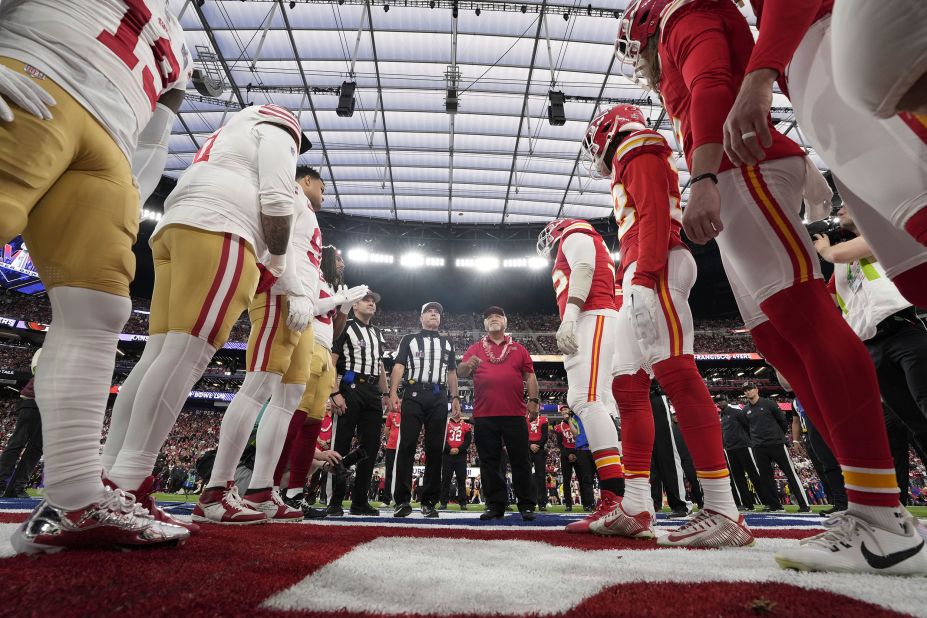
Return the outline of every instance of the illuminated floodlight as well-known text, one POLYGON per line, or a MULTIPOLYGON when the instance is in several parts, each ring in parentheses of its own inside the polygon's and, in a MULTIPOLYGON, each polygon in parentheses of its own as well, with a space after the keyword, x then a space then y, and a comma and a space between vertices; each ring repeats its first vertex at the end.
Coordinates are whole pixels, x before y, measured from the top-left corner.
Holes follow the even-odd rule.
POLYGON ((490 256, 476 258, 474 261, 474 268, 480 272, 487 273, 497 270, 500 266, 500 262, 498 258, 490 256))
POLYGON ((475 260, 472 258, 457 258, 455 261, 455 266, 459 268, 473 268, 475 265, 475 260))
POLYGON ((407 268, 418 268, 424 266, 425 260, 423 256, 419 253, 411 252, 413 253, 407 253, 401 256, 400 261, 400 265, 407 268))
POLYGON ((527 258, 508 258, 503 261, 503 268, 525 268, 528 266, 528 262, 527 258))
POLYGON ((369 252, 365 249, 359 248, 355 248, 348 250, 347 255, 349 261, 356 263, 365 263, 370 261, 370 256, 369 252))
POLYGON ((425 266, 434 267, 443 267, 445 264, 445 259, 441 257, 425 257, 425 266))
POLYGON ((394 256, 386 254, 379 254, 371 253, 368 260, 372 263, 385 264, 390 264, 394 263, 394 256))
POLYGON ((548 267, 548 261, 545 259, 538 256, 532 256, 527 259, 527 265, 529 269, 536 270, 548 267))

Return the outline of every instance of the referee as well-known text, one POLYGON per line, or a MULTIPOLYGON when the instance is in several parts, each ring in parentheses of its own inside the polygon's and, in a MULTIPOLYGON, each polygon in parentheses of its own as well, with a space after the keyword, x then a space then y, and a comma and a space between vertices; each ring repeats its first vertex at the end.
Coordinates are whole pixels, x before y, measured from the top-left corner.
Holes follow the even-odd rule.
POLYGON ((448 413, 448 400, 450 396, 455 415, 459 416, 460 408, 455 352, 451 341, 438 333, 444 306, 433 301, 422 305, 420 320, 422 329, 419 333, 403 336, 392 369, 390 384, 390 408, 401 411, 399 438, 391 483, 396 506, 394 517, 407 517, 411 512, 411 502, 413 462, 420 432, 424 425, 425 472, 421 488, 422 513, 425 517, 434 518, 440 516, 435 506, 439 501, 442 454, 448 413), (401 381, 405 385, 401 403, 397 391, 401 381))
MULTIPOLYGON (((368 455, 356 463, 354 488, 350 510, 351 515, 377 516, 380 512, 369 504, 366 488, 370 487, 376 456, 380 447, 383 411, 387 389, 385 371, 381 360, 386 347, 381 331, 370 323, 381 297, 371 290, 367 295, 353 305, 353 318, 347 321, 345 329, 332 346, 332 353, 340 380, 332 394, 333 427, 332 448, 343 456, 348 454, 356 432, 360 447, 368 455)), ((345 476, 333 476, 333 486, 327 509, 327 516, 343 516, 342 502, 346 491, 345 476)))

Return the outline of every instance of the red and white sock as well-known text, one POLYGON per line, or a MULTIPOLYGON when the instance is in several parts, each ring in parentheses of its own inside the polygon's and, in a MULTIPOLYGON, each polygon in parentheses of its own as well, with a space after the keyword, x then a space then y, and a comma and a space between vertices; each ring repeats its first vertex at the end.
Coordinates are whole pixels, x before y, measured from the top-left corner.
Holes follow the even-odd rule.
POLYGON ((302 492, 308 478, 313 461, 321 426, 321 422, 304 423, 300 433, 295 441, 289 458, 290 464, 290 482, 292 489, 288 490, 288 495, 292 496, 291 492, 302 492))
POLYGON ((622 447, 625 481, 625 492, 622 502, 627 513, 633 514, 649 511, 653 502, 650 492, 650 467, 654 438, 654 422, 649 396, 650 377, 641 369, 635 374, 614 376, 612 384, 612 393, 617 405, 621 419, 622 435, 622 447))

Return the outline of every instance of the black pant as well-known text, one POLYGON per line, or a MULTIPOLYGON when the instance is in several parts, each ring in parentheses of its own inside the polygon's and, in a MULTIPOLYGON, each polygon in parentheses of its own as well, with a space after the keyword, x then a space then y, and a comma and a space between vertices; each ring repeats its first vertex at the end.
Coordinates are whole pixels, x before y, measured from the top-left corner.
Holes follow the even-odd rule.
POLYGON ((440 498, 441 504, 447 504, 449 497, 452 477, 456 477, 457 500, 459 505, 465 504, 467 500, 466 495, 466 453, 460 452, 456 455, 452 455, 448 453, 443 453, 440 498))
POLYGON ((419 434, 424 426, 424 450, 426 459, 424 475, 419 487, 421 505, 435 506, 440 496, 441 457, 444 445, 448 412, 448 400, 446 390, 442 389, 436 394, 430 386, 407 385, 405 389, 401 409, 400 433, 397 448, 392 493, 397 505, 410 502, 412 495, 412 474, 419 434))
POLYGON ((17 421, 12 434, 0 457, 0 493, 5 486, 9 492, 24 490, 34 469, 42 455, 43 447, 41 425, 41 420, 38 408, 32 405, 20 405, 18 413, 17 421))
POLYGON ((892 331, 884 331, 865 342, 874 363, 883 399, 892 410, 911 431, 915 440, 927 447, 927 331, 919 321, 911 323, 891 321, 892 331))
POLYGON ((504 446, 511 466, 513 488, 519 510, 534 509, 537 503, 535 486, 532 478, 529 451, 528 429, 523 416, 474 417, 474 438, 480 461, 483 499, 489 509, 504 510, 508 503, 507 481, 501 471, 501 464, 504 446))
POLYGON ((838 510, 846 510, 848 502, 842 470, 838 462, 823 437, 806 417, 805 422, 807 430, 807 443, 821 463, 823 474, 822 483, 829 495, 830 503, 838 510))
POLYGON ((581 502, 584 508, 593 508, 595 504, 593 485, 594 467, 591 452, 587 450, 577 450, 561 449, 561 468, 564 491, 564 506, 573 507, 573 500, 571 484, 572 476, 575 471, 579 485, 581 502), (576 462, 570 462, 568 455, 576 455, 576 462))
POLYGON ((669 412, 663 396, 653 392, 650 397, 654 420, 654 443, 652 455, 650 483, 655 510, 660 511, 663 505, 663 493, 665 493, 668 506, 675 511, 687 509, 682 461, 673 437, 669 412))
POLYGON ((396 455, 396 449, 385 449, 385 475, 384 492, 383 500, 385 504, 389 504, 392 499, 391 487, 391 483, 393 475, 393 471, 396 455))
POLYGON ((536 453, 531 452, 529 444, 529 454, 535 486, 535 490, 539 506, 547 506, 546 474, 546 451, 543 445, 536 453))
POLYGON ((753 509, 755 505, 754 495, 747 484, 747 476, 759 493, 762 486, 758 472, 755 466, 748 447, 725 450, 729 469, 735 490, 734 496, 739 505, 749 510, 753 509))
POLYGON ((769 505, 772 509, 781 507, 772 464, 776 463, 785 475, 793 497, 801 507, 809 507, 805 490, 795 473, 785 444, 753 446, 753 450, 761 480, 767 490, 775 499, 775 504, 769 505))
MULTIPOLYGON (((355 465, 354 487, 361 490, 351 492, 352 505, 359 506, 368 504, 366 489, 370 487, 375 461, 380 445, 380 440, 383 424, 379 389, 377 385, 365 382, 350 385, 342 384, 340 390, 346 404, 346 411, 341 415, 333 415, 333 449, 343 456, 349 452, 356 432, 360 446, 366 453, 367 457, 355 465)), ((344 481, 340 483, 333 481, 332 493, 328 504, 339 506, 343 500, 347 489, 344 481)))

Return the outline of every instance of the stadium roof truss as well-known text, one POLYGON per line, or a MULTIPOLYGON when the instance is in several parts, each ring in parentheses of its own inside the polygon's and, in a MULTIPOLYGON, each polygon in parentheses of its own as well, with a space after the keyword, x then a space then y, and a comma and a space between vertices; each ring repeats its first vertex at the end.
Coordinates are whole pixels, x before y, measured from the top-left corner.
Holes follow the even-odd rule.
MULTIPOLYGON (((347 215, 432 224, 497 225, 543 222, 554 217, 607 218, 611 204, 608 181, 589 179, 580 156, 580 145, 586 126, 600 108, 622 101, 640 104, 651 123, 679 150, 672 128, 657 98, 620 73, 612 51, 624 0, 607 7, 566 0, 522 0, 515 2, 460 0, 169 0, 187 34, 187 43, 199 67, 225 81, 225 91, 217 97, 202 96, 191 86, 172 135, 166 175, 176 178, 189 164, 206 137, 222 125, 229 113, 249 104, 275 103, 293 109, 314 146, 299 162, 319 168, 327 182, 327 209, 347 215), (351 118, 337 115, 342 82, 356 82, 355 110, 351 118), (565 94, 565 123, 554 127, 548 120, 549 91, 565 94), (456 91, 460 109, 447 112, 449 89, 456 91)), ((774 118, 793 140, 802 141, 786 97, 775 94, 774 118)), ((684 159, 679 157, 681 183, 689 182, 684 159)))

